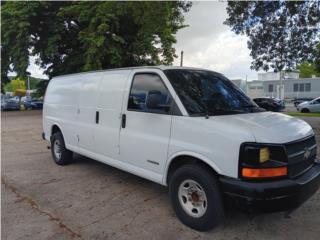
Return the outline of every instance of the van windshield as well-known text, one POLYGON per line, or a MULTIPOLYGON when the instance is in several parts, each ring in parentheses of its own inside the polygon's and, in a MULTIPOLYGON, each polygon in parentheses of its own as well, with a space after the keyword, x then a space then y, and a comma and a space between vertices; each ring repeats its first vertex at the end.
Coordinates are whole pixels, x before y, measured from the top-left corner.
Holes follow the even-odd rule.
POLYGON ((238 114, 244 113, 259 112, 264 111, 264 110, 260 108, 234 84, 232 82, 222 75, 214 72, 202 70, 176 69, 171 69, 163 71, 171 83, 190 116, 215 115, 238 114))

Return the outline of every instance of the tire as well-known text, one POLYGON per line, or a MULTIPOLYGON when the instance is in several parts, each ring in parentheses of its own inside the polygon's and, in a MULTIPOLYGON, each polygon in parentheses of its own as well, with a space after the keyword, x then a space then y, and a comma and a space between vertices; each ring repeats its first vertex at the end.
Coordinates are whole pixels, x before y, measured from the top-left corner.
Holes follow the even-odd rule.
POLYGON ((51 138, 51 150, 52 156, 56 164, 61 165, 66 165, 72 162, 73 154, 73 152, 67 149, 66 149, 64 140, 63 136, 61 132, 57 132, 53 134, 51 138))
POLYGON ((309 109, 305 108, 300 111, 303 113, 309 113, 310 112, 309 109))
POLYGON ((224 208, 222 198, 217 179, 211 172, 203 167, 197 165, 193 165, 184 165, 174 172, 169 183, 169 192, 173 208, 180 221, 186 225, 198 231, 206 231, 212 229, 224 220, 224 208), (187 188, 187 192, 194 186, 194 182, 197 185, 196 190, 201 190, 206 194, 195 194, 195 200, 194 197, 194 192, 184 195, 187 188), (192 201, 200 205, 199 211, 192 205, 192 201), (205 199, 206 203, 202 203, 200 199, 205 199), (185 197, 189 195, 189 200, 185 197))

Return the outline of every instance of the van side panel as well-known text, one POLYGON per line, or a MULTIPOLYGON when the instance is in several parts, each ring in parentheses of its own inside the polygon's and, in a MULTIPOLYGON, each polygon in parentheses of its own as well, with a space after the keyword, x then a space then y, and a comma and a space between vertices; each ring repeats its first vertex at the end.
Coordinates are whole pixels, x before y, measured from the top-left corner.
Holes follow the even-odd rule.
POLYGON ((79 147, 89 151, 95 151, 96 146, 95 145, 94 137, 94 133, 96 122, 95 123, 96 114, 96 110, 98 102, 98 91, 100 82, 102 75, 101 73, 91 73, 89 74, 83 74, 80 76, 81 80, 81 87, 79 95, 79 103, 78 120, 77 125, 78 123, 79 139, 79 147))
POLYGON ((95 139, 96 153, 115 159, 119 159, 119 136, 121 121, 121 116, 123 97, 125 87, 131 70, 124 70, 120 71, 112 71, 103 73, 98 92, 99 97, 98 98, 97 110, 99 113, 99 124, 95 124, 95 139))
POLYGON ((73 146, 77 146, 78 142, 77 137, 77 120, 78 98, 79 92, 81 85, 81 81, 79 81, 78 76, 69 77, 65 76, 67 77, 63 77, 51 80, 47 90, 44 105, 44 113, 43 122, 45 135, 47 140, 50 140, 51 133, 51 129, 53 125, 57 125, 61 128, 65 141, 67 148, 69 145, 73 146))

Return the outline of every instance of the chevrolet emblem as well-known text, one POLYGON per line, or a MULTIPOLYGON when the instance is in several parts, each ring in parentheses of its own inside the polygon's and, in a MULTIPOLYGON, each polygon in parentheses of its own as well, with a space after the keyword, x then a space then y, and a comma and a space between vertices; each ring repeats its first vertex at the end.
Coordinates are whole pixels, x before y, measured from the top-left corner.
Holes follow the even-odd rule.
POLYGON ((306 160, 310 157, 311 153, 311 150, 310 149, 306 147, 304 150, 304 159, 306 160))

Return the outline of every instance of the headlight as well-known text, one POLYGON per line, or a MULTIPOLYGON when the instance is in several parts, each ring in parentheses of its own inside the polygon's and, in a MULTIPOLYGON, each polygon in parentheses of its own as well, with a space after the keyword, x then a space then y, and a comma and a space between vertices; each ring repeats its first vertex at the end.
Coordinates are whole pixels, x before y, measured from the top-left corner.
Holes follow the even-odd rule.
POLYGON ((259 151, 259 162, 262 163, 266 162, 266 161, 270 160, 270 153, 269 148, 265 147, 264 148, 260 148, 259 151))
POLYGON ((287 165, 288 161, 286 155, 284 147, 280 145, 258 144, 250 143, 246 143, 241 146, 240 152, 239 167, 239 175, 244 178, 266 178, 286 176, 287 174, 287 165))

